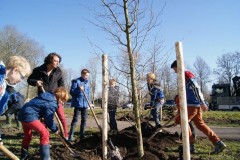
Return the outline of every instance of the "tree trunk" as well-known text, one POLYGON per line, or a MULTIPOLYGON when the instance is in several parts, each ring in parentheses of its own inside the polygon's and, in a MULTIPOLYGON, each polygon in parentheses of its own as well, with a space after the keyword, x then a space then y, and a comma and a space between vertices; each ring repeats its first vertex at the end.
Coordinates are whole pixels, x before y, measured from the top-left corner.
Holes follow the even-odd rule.
POLYGON ((125 34, 126 32, 127 45, 127 49, 129 57, 130 69, 131 76, 132 90, 133 101, 134 109, 135 120, 137 133, 137 141, 138 155, 140 159, 144 154, 143 146, 143 142, 141 128, 140 116, 138 102, 137 84, 136 79, 134 56, 133 55, 131 45, 130 29, 128 13, 127 0, 123 0, 124 6, 124 11, 126 23, 126 29, 125 34))

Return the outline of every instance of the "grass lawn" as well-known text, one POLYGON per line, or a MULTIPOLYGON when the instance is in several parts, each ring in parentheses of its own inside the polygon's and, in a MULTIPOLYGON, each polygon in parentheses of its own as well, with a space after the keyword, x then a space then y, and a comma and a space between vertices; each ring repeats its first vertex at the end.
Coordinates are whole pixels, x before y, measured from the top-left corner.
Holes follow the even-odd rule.
MULTIPOLYGON (((192 158, 218 160, 235 160, 239 159, 240 155, 240 140, 235 140, 223 139, 223 140, 227 147, 223 152, 218 155, 209 155, 208 153, 213 150, 213 145, 205 138, 198 138, 195 145, 196 150, 196 154, 191 155, 192 158)), ((240 127, 240 112, 214 111, 204 112, 203 115, 205 120, 209 125, 219 126, 226 127, 224 126, 240 127)), ((16 130, 9 130, 9 132, 5 131, 5 135, 3 138, 4 146, 7 148, 19 157, 20 155, 21 143, 23 136, 23 131, 15 129, 16 130)), ((31 154, 38 153, 39 147, 39 135, 34 134, 29 150, 31 154)), ((62 145, 55 135, 51 134, 51 139, 50 141, 51 145, 62 145)), ((73 108, 66 108, 65 111, 68 117, 72 117, 73 113, 73 108)), ((89 135, 99 130, 98 129, 92 128, 87 128, 86 133, 89 135)), ((121 116, 125 111, 125 114, 132 111, 130 110, 125 110, 119 109, 117 112, 118 116, 121 116)), ((177 154, 177 148, 171 148, 165 153, 170 154, 177 154)), ((98 117, 102 117, 101 116, 102 109, 94 109, 95 112, 98 117)), ((5 122, 5 117, 1 117, 0 119, 1 127, 5 122)), ((5 155, 0 155, 0 160, 6 160, 8 159, 5 155)), ((76 128, 75 137, 79 134, 79 128, 80 127, 76 128)), ((142 112, 143 115, 147 114, 147 110, 142 112)), ((16 124, 13 124, 13 127, 16 127, 16 124)), ((91 112, 89 109, 89 115, 91 112)))

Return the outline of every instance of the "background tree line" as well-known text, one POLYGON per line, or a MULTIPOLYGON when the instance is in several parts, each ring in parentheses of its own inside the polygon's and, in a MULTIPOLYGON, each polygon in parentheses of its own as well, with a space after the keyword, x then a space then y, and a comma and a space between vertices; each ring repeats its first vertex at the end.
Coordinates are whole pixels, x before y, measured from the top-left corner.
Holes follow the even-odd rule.
MULTIPOLYGON (((177 92, 177 83, 176 76, 173 72, 170 67, 172 60, 168 59, 171 53, 162 51, 163 46, 163 42, 160 42, 154 39, 153 45, 148 48, 148 53, 137 53, 135 57, 139 83, 139 89, 141 90, 143 97, 147 94, 145 75, 149 72, 153 72, 157 74, 157 79, 160 81, 165 93, 167 99, 173 99, 177 92)), ((214 83, 228 83, 232 84, 232 78, 235 76, 240 75, 240 52, 236 51, 234 52, 229 52, 219 56, 216 62, 218 68, 211 69, 204 59, 202 57, 198 56, 190 69, 194 73, 205 96, 208 100, 211 90, 210 86, 214 83)), ((17 28, 13 26, 6 26, 0 30, 0 61, 6 62, 7 57, 14 55, 20 55, 28 59, 32 68, 42 64, 45 56, 49 53, 44 52, 44 47, 27 35, 17 30, 17 28)), ((112 56, 109 57, 110 62, 109 73, 111 78, 116 78, 121 88, 121 98, 123 102, 130 100, 131 102, 131 87, 129 73, 127 55, 123 50, 120 55, 116 57, 112 56)), ((89 68, 91 75, 90 79, 92 91, 92 98, 93 102, 96 98, 101 98, 101 92, 99 92, 101 86, 100 75, 101 77, 100 58, 97 56, 92 56, 87 64, 76 71, 76 69, 66 69, 62 63, 60 66, 63 71, 66 84, 66 88, 70 89, 71 84, 71 80, 79 76, 82 68, 89 68)), ((23 94, 26 94, 27 83, 25 82, 18 87, 23 94)), ((35 96, 36 90, 31 86, 29 98, 35 96)))

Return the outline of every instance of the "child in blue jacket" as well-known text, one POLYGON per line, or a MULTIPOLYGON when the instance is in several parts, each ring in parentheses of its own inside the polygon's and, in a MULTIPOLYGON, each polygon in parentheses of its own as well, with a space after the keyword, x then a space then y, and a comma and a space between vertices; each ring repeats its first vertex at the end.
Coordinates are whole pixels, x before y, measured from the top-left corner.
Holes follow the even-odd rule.
POLYGON ((74 131, 75 128, 77 123, 80 112, 81 112, 81 119, 80 134, 80 138, 84 138, 85 137, 84 133, 85 133, 86 122, 88 113, 87 112, 88 104, 86 99, 85 99, 83 91, 84 91, 89 101, 90 99, 90 88, 89 84, 88 79, 90 73, 89 70, 85 69, 84 68, 81 72, 81 77, 80 77, 76 79, 72 80, 72 84, 71 86, 70 93, 72 97, 72 101, 71 106, 74 107, 74 115, 71 123, 71 127, 68 140, 71 141, 73 141, 74 131))
POLYGON ((50 159, 49 138, 50 134, 47 128, 48 128, 53 132, 58 133, 58 128, 54 122, 54 112, 57 110, 59 101, 60 102, 66 102, 68 99, 68 93, 64 88, 60 87, 53 92, 55 93, 45 92, 40 94, 36 97, 28 102, 23 107, 19 112, 18 117, 22 124, 24 133, 24 137, 22 141, 21 158, 21 160, 23 160, 27 158, 29 154, 28 155, 28 150, 32 137, 32 130, 36 131, 40 136, 40 156, 41 160, 48 160, 50 159), (39 119, 44 119, 43 124, 39 119))
POLYGON ((146 77, 147 81, 148 90, 151 97, 151 99, 150 106, 152 107, 151 112, 152 115, 154 119, 156 126, 156 128, 160 128, 161 127, 159 119, 159 110, 162 106, 164 102, 164 95, 163 90, 160 86, 160 84, 156 82, 156 78, 154 73, 148 73, 146 77))

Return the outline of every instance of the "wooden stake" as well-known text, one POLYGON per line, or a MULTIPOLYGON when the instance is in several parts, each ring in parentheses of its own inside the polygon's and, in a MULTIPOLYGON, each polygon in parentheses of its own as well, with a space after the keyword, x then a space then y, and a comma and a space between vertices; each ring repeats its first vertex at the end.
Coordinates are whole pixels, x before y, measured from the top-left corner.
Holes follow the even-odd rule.
POLYGON ((106 54, 102 55, 102 112, 103 116, 102 121, 103 127, 102 136, 102 140, 103 150, 102 148, 103 156, 103 160, 107 160, 107 143, 108 137, 107 133, 108 125, 107 119, 108 115, 107 111, 108 97, 108 58, 106 54))
POLYGON ((185 72, 183 56, 182 42, 176 42, 175 45, 177 61, 177 66, 178 84, 178 89, 180 104, 181 125, 182 131, 183 152, 183 159, 186 160, 190 160, 190 150, 189 143, 188 120, 187 102, 186 97, 185 78, 185 72))

